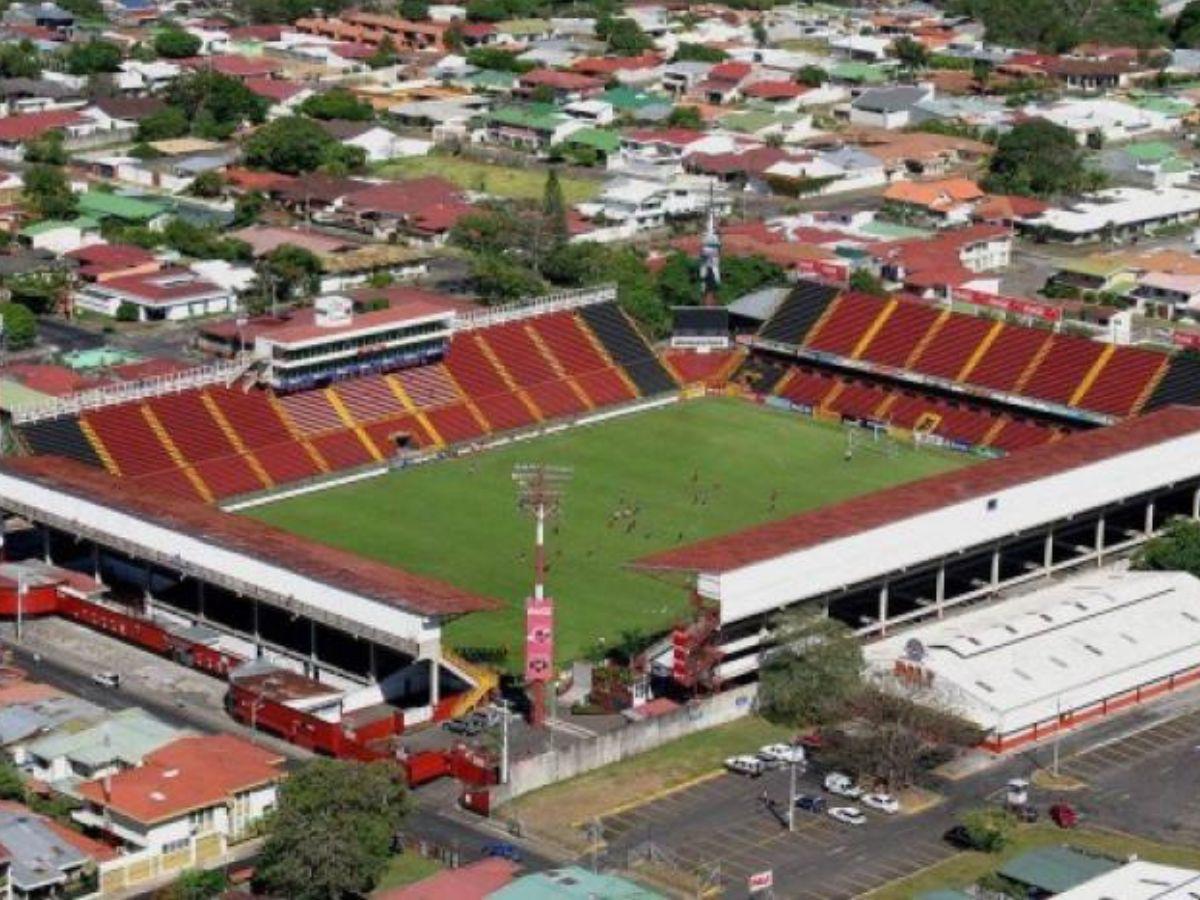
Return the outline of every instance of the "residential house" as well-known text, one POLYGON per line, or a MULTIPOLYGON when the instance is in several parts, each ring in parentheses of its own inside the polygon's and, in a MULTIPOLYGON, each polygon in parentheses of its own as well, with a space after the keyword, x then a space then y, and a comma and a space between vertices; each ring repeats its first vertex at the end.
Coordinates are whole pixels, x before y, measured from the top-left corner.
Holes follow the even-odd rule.
POLYGON ((362 122, 338 120, 320 122, 321 128, 342 144, 363 149, 367 162, 379 162, 399 157, 415 155, 425 155, 432 148, 432 142, 402 137, 391 130, 375 122, 362 122))
POLYGON ((624 226, 629 234, 660 227, 666 224, 669 220, 702 215, 715 202, 718 211, 729 209, 730 202, 723 189, 714 194, 712 178, 692 175, 679 175, 666 180, 646 180, 620 176, 609 181, 595 200, 580 204, 576 207, 585 219, 624 226))
POLYGON ((589 126, 548 104, 527 104, 497 107, 487 114, 481 137, 489 143, 501 144, 531 151, 544 151, 561 142, 574 131, 589 126))
POLYGON ((67 84, 40 78, 15 77, 0 79, 0 113, 6 116, 39 112, 49 110, 80 109, 87 105, 85 91, 67 84))
POLYGON ((358 11, 349 11, 336 18, 307 17, 296 20, 293 27, 300 33, 320 36, 341 42, 363 42, 377 47, 387 37, 398 51, 436 51, 445 50, 445 35, 451 23, 445 22, 413 22, 398 17, 358 11))
POLYGON ((136 706, 110 714, 99 722, 76 731, 62 730, 27 744, 24 770, 37 780, 68 793, 76 782, 104 777, 141 764, 146 755, 180 736, 179 732, 136 706))
POLYGON ((115 319, 129 305, 135 309, 137 322, 175 321, 234 310, 237 299, 232 292, 204 278, 187 268, 175 266, 148 273, 124 276, 80 285, 73 291, 72 302, 79 308, 115 319))
POLYGON ((1018 54, 1011 57, 999 68, 1003 73, 1024 74, 1036 73, 1048 78, 1070 90, 1088 93, 1102 93, 1128 87, 1137 79, 1156 71, 1136 58, 1119 57, 1102 59, 1061 56, 1046 56, 1038 54, 1018 54))
POLYGON ((708 72, 706 77, 692 88, 689 95, 707 103, 718 105, 736 102, 742 98, 740 88, 751 76, 754 70, 749 63, 735 61, 726 61, 713 66, 708 72))
POLYGON ((735 143, 731 138, 683 128, 660 128, 656 129, 636 129, 623 135, 619 153, 613 164, 613 168, 626 170, 633 174, 652 177, 669 177, 682 171, 685 158, 693 152, 719 152, 732 149, 735 143))
POLYGON ((103 242, 98 221, 87 216, 79 216, 71 220, 44 220, 27 225, 18 232, 18 237, 22 243, 34 250, 45 251, 59 256, 89 245, 103 242))
POLYGON ((1027 116, 1044 118, 1072 132, 1080 145, 1090 144, 1098 145, 1127 140, 1146 134, 1173 132, 1181 127, 1180 120, 1176 117, 1119 100, 1106 98, 1086 99, 1075 98, 1044 105, 1025 107, 1024 112, 1027 116))
POLYGON ((517 94, 532 100, 543 100, 543 94, 548 93, 555 103, 567 103, 592 98, 603 92, 605 84, 602 80, 573 72, 558 71, 550 69, 535 69, 521 75, 518 80, 517 94))
POLYGON ((974 225, 963 228, 944 231, 933 237, 894 241, 873 248, 868 252, 878 265, 881 278, 922 296, 948 298, 955 289, 966 288, 991 292, 998 292, 998 279, 985 275, 1006 268, 1011 260, 1012 233, 1008 228, 986 225, 974 225))
POLYGON ((244 84, 250 91, 268 101, 270 105, 267 114, 268 118, 276 118, 293 114, 300 105, 315 93, 311 87, 291 79, 267 77, 246 78, 244 84))
POLYGON ((877 156, 860 148, 845 146, 816 152, 806 157, 794 157, 781 160, 767 169, 766 173, 775 190, 805 196, 822 195, 870 189, 886 184, 888 179, 883 161, 877 156), (786 186, 792 181, 791 190, 786 186))
POLYGON ((9 892, 2 895, 17 900, 39 900, 95 894, 97 864, 116 856, 112 848, 82 835, 48 817, 42 816, 17 803, 2 801, 0 805, 0 845, 6 857, 9 892))
POLYGON ((883 195, 884 202, 889 207, 894 217, 907 224, 911 222, 930 224, 943 227, 965 224, 970 220, 975 205, 984 197, 984 193, 975 181, 965 178, 950 178, 932 181, 900 181, 889 185, 883 195))
POLYGON ((435 175, 404 181, 392 181, 371 185, 345 197, 338 211, 338 222, 384 239, 403 234, 411 240, 430 245, 444 244, 452 227, 462 217, 475 210, 456 185, 435 175))
POLYGON ((1138 278, 1136 285, 1126 296, 1135 301, 1139 314, 1170 320, 1184 316, 1195 319, 1200 310, 1200 274, 1175 274, 1155 271, 1145 273, 1138 278))
POLYGON ((1175 147, 1169 142, 1152 140, 1135 142, 1102 150, 1099 155, 1099 168, 1108 175, 1111 183, 1151 188, 1171 185, 1182 186, 1193 180, 1196 170, 1193 160, 1179 156, 1175 147))
POLYGON ((898 129, 906 127, 912 123, 915 107, 924 101, 934 99, 933 85, 894 86, 868 89, 851 102, 849 118, 852 125, 889 129, 898 129))
POLYGON ((72 815, 77 821, 135 848, 155 848, 165 853, 186 847, 194 837, 215 833, 234 841, 248 836, 255 825, 275 808, 277 787, 285 776, 282 756, 236 736, 223 734, 180 738, 146 755, 142 766, 80 785, 77 791, 87 805, 72 815))
POLYGON ((27 25, 49 30, 63 36, 68 36, 74 31, 75 15, 52 2, 25 2, 12 4, 5 9, 2 20, 6 25, 27 25))
POLYGON ((1069 243, 1080 243, 1094 241, 1123 241, 1142 236, 1164 227, 1195 222, 1200 218, 1200 191, 1176 187, 1149 189, 1130 187, 1118 187, 1090 194, 1066 205, 1051 207, 1038 215, 1020 218, 1017 223, 1018 230, 1047 239, 1069 243))
POLYGON ((40 138, 53 131, 60 131, 66 136, 72 127, 85 127, 89 120, 81 111, 66 109, 60 109, 17 115, 11 115, 0 119, 0 161, 9 162, 21 162, 24 158, 26 143, 40 138))
POLYGON ((680 61, 670 63, 665 66, 662 73, 661 82, 663 90, 673 98, 677 98, 689 93, 708 76, 709 72, 715 67, 713 63, 694 61, 680 61))

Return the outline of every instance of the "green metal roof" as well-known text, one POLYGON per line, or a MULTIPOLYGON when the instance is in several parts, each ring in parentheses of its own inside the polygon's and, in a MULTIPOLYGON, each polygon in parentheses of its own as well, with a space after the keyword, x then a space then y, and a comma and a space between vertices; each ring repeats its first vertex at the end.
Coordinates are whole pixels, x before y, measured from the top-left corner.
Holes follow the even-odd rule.
POLYGON ((579 867, 572 866, 524 876, 488 895, 490 900, 598 900, 666 900, 664 895, 648 890, 627 879, 612 875, 598 874, 579 867))
POLYGON ((146 222, 162 214, 164 210, 164 205, 152 201, 99 191, 90 191, 79 196, 79 209, 83 213, 102 218, 110 217, 135 222, 146 222))
POLYGON ((1129 144, 1124 147, 1125 151, 1139 161, 1148 162, 1159 162, 1176 155, 1175 147, 1164 141, 1144 141, 1129 144))
POLYGON ((499 107, 488 114, 488 119, 493 122, 540 131, 553 131, 560 126, 566 117, 550 104, 531 104, 522 106, 511 106, 499 107))
POLYGON ((510 89, 518 81, 515 73, 486 69, 482 69, 465 78, 467 82, 473 87, 484 89, 494 89, 503 90, 510 89))
POLYGON ((667 96, 638 90, 622 85, 607 90, 597 98, 612 105, 616 110, 634 110, 654 106, 671 106, 671 100, 667 96))
POLYGON ((8 411, 29 406, 39 406, 54 400, 53 396, 32 389, 14 380, 8 379, 0 379, 0 408, 8 411))
POLYGON ((931 232, 926 230, 891 222, 876 219, 860 227, 862 231, 873 236, 895 239, 917 238, 929 236, 931 232))
POLYGON ((538 18, 527 18, 499 22, 494 26, 498 32, 516 35, 525 35, 540 34, 549 30, 549 24, 547 20, 538 18))
POLYGON ((1135 105, 1143 109, 1169 116, 1182 116, 1192 109, 1191 104, 1175 98, 1159 95, 1140 97, 1134 101, 1135 105))
POLYGON ((795 114, 787 113, 779 113, 758 109, 748 109, 744 111, 732 113, 721 117, 717 122, 724 128, 741 133, 753 133, 774 125, 789 125, 794 123, 802 117, 795 114))
POLYGON ((1119 867, 1120 863, 1106 857, 1088 854, 1065 846, 1051 846, 1034 849, 1010 860, 998 870, 1001 875, 1025 885, 1053 894, 1065 892, 1089 880, 1119 867))
POLYGON ((119 761, 129 766, 138 765, 146 754, 180 737, 181 733, 136 706, 112 714, 106 719, 80 730, 69 732, 56 732, 28 744, 28 751, 48 762, 63 756, 86 767, 96 768, 113 761, 119 761))
POLYGON ((883 83, 889 78, 886 69, 867 63, 848 61, 833 66, 829 71, 832 77, 839 80, 869 83, 883 83))
POLYGON ((615 152, 620 146, 620 135, 613 131, 605 129, 588 127, 573 132, 565 139, 565 143, 589 146, 605 153, 615 152))
POLYGON ((89 216, 79 216, 71 220, 44 220, 27 225, 18 233, 22 236, 32 237, 63 228, 73 227, 83 230, 91 230, 99 227, 99 223, 93 218, 89 216))

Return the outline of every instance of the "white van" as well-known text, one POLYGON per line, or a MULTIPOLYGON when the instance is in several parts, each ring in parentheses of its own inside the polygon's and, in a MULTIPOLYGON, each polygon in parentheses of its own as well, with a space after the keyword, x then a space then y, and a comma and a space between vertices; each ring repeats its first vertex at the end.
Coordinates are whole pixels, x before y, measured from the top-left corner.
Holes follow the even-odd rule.
POLYGON ((837 772, 831 772, 824 778, 824 787, 826 791, 851 799, 855 799, 861 796, 862 792, 848 775, 837 772))

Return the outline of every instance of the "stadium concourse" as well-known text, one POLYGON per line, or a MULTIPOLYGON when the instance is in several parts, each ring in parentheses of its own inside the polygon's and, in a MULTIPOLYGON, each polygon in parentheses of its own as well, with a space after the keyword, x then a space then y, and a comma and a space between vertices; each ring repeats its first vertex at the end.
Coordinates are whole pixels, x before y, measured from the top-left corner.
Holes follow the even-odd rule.
POLYGON ((708 604, 709 613, 674 636, 674 676, 685 684, 724 683, 756 671, 770 618, 784 608, 808 603, 851 625, 862 635, 880 635, 903 623, 942 614, 948 608, 992 595, 1002 589, 1125 551, 1143 542, 1174 516, 1200 517, 1200 408, 1172 406, 1101 429, 1080 433, 1016 454, 865 495, 810 512, 642 558, 635 565, 645 572, 691 572, 697 597, 708 604))

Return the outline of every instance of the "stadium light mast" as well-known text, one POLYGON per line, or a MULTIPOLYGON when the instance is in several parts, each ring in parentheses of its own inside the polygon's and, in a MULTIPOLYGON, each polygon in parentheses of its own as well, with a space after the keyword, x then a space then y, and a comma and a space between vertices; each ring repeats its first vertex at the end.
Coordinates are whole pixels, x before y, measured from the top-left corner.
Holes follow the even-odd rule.
POLYGON ((542 464, 519 464, 514 467, 512 476, 518 487, 518 508, 533 518, 535 523, 534 592, 526 601, 525 678, 531 696, 531 725, 542 728, 546 719, 546 684, 554 677, 553 600, 545 594, 545 526, 547 521, 557 517, 561 510, 564 489, 572 474, 571 468, 542 464))

